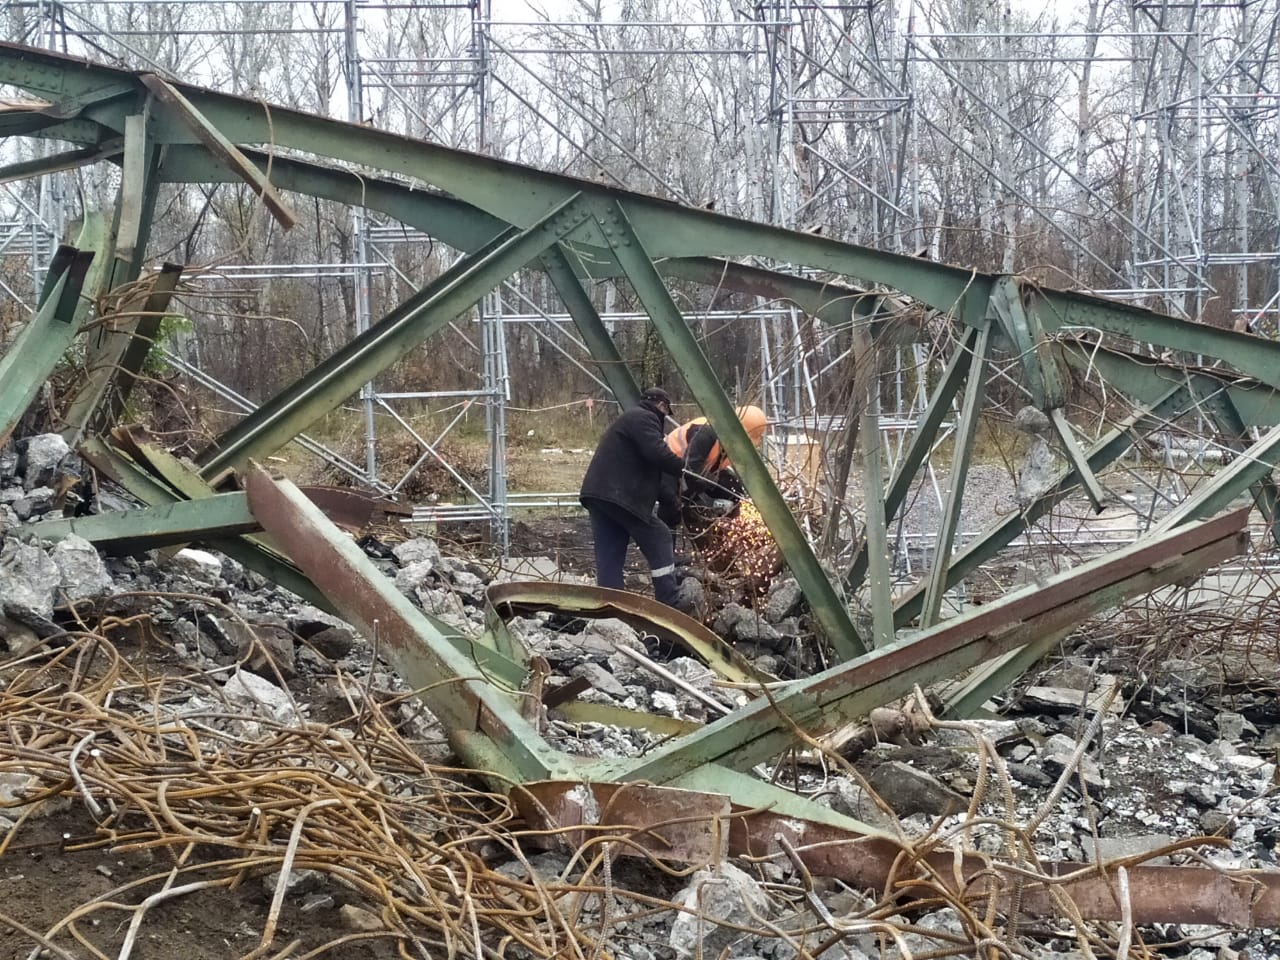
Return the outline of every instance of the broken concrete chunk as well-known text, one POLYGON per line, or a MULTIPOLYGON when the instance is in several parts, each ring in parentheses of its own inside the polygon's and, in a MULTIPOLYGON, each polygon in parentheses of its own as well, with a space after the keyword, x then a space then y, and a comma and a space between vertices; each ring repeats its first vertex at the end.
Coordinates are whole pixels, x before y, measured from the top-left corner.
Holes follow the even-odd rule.
POLYGON ((88 541, 78 535, 72 534, 53 545, 51 557, 59 572, 59 585, 63 594, 71 601, 95 598, 111 593, 114 586, 95 547, 88 541))
POLYGON ((749 875, 726 861, 713 871, 699 871, 694 874, 689 885, 675 897, 675 902, 683 908, 673 922, 668 942, 680 958, 699 956, 719 956, 729 947, 729 955, 736 955, 730 946, 749 935, 722 924, 757 927, 761 918, 768 918, 770 911, 770 902, 765 890, 749 875))
POLYGON ((12 657, 21 657, 38 645, 40 641, 40 636, 28 626, 0 615, 0 640, 4 643, 12 657))
POLYGON ((222 625, 227 634, 236 643, 236 655, 246 669, 266 679, 274 679, 277 670, 286 679, 296 676, 294 636, 280 624, 266 623, 247 623, 230 619, 222 625))
POLYGON ((53 490, 46 486, 41 486, 32 490, 24 497, 13 501, 11 509, 18 520, 24 522, 44 515, 52 509, 55 494, 53 490))
POLYGON ((222 565, 218 557, 208 552, 190 548, 183 548, 169 558, 165 565, 168 570, 203 584, 212 585, 217 584, 221 577, 222 565))
POLYGON ((624 686, 607 670, 598 664, 588 661, 573 667, 570 674, 571 677, 583 677, 588 681, 593 689, 621 701, 627 698, 628 692, 624 686))
POLYGON ((880 797, 900 816, 908 816, 918 813, 934 816, 942 816, 963 811, 967 805, 967 798, 946 786, 932 775, 898 761, 890 761, 880 765, 872 773, 868 781, 880 797))
POLYGON ((23 480, 24 489, 30 491, 37 487, 48 486, 52 483, 62 459, 70 453, 70 447, 61 435, 51 433, 34 436, 27 441, 22 460, 23 480))
MULTIPOLYGON (((1166 834, 1152 834, 1139 836, 1119 837, 1083 837, 1086 858, 1093 862, 1105 862, 1139 856, 1154 850, 1168 846, 1174 842, 1174 838, 1166 834)), ((1149 864, 1168 864, 1171 860, 1166 856, 1140 861, 1149 864)))
MULTIPOLYGON (((286 885, 286 894, 295 897, 314 892, 322 886, 326 877, 321 871, 310 869, 295 869, 290 872, 286 885)), ((268 896, 274 896, 279 886, 282 874, 280 870, 262 877, 262 886, 264 893, 268 896)))
POLYGON ((1016 412, 1012 425, 1017 429, 1032 435, 1048 434, 1052 427, 1049 417, 1041 410, 1035 406, 1025 405, 1016 412))
POLYGON ((1259 730, 1240 713, 1228 711, 1218 712, 1215 719, 1219 735, 1224 741, 1239 742, 1247 731, 1256 737, 1259 730))
MULTIPOLYGON (((1046 769, 1057 778, 1066 769, 1077 747, 1077 742, 1063 734, 1054 734, 1046 740, 1041 748, 1042 760, 1046 769)), ((1078 785, 1081 777, 1091 795, 1097 795, 1107 784, 1096 763, 1089 756, 1085 755, 1080 758, 1076 769, 1073 773, 1073 781, 1078 785)))
POLYGON ((403 567, 408 567, 416 563, 425 562, 435 565, 441 561, 442 555, 439 546, 433 539, 426 537, 416 537, 397 544, 392 550, 392 554, 397 562, 403 567))
POLYGON ((27 623, 47 621, 52 617, 55 591, 60 581, 60 573, 55 563, 40 547, 8 539, 0 550, 0 607, 9 617, 27 623))
POLYGON ((354 932, 372 932, 384 929, 384 925, 380 917, 371 911, 349 904, 341 907, 338 912, 339 918, 343 927, 354 932))
POLYGON ((765 612, 766 618, 770 623, 777 624, 795 612, 803 599, 803 592, 797 582, 791 578, 774 582, 769 594, 765 612))
POLYGON ((644 647, 636 630, 624 622, 614 618, 592 620, 583 632, 583 639, 592 638, 596 641, 594 648, 607 655, 621 645, 643 651, 644 647))
POLYGON ((395 586, 400 592, 413 599, 416 589, 428 582, 435 569, 435 561, 424 559, 415 561, 399 569, 395 575, 395 586))
POLYGON ((253 712, 281 723, 294 723, 300 720, 292 701, 287 693, 269 681, 245 670, 237 670, 227 681, 223 688, 224 695, 234 704, 247 707, 253 712))
MULTIPOLYGON (((1094 711, 1101 709, 1112 689, 1112 685, 1119 682, 1112 678, 1111 682, 1098 684, 1093 690, 1086 692, 1082 690, 1064 687, 1032 686, 1024 692, 1022 706, 1027 709, 1055 712, 1078 711, 1083 704, 1086 710, 1094 711)), ((1124 707, 1123 697, 1115 696, 1108 707, 1108 713, 1119 713, 1124 707)))
POLYGON ((708 602, 705 588, 699 580, 691 577, 687 577, 680 582, 677 594, 675 606, 679 610, 696 619, 701 619, 705 616, 708 609, 708 602))

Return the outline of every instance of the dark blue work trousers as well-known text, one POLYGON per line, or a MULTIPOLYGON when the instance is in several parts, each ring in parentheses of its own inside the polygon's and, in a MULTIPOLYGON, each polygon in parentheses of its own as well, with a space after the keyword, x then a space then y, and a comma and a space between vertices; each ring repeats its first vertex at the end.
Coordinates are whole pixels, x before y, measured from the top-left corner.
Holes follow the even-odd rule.
POLYGON ((598 586, 624 589, 623 567, 628 544, 634 541, 647 561, 657 600, 674 607, 678 590, 675 569, 671 530, 654 514, 643 520, 621 507, 609 502, 592 498, 582 498, 589 515, 593 534, 598 586))

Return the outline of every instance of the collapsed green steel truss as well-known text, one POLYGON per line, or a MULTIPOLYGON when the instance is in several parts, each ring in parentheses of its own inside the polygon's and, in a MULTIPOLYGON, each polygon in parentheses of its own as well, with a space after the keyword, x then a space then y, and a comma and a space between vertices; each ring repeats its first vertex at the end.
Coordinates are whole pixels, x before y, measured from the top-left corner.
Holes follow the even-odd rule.
MULTIPOLYGON (((860 587, 872 591, 877 647, 892 639, 890 621, 929 627, 941 617, 941 597, 1076 488, 1101 502, 1096 474, 1154 428, 1195 409, 1244 452, 1245 465, 1224 472, 1167 522, 1171 524, 1206 518, 1249 489, 1274 525, 1277 492, 1270 475, 1280 444, 1271 433, 1255 444, 1250 431, 1280 425, 1280 344, 1088 296, 790 231, 223 93, 17 45, 0 44, 0 80, 32 99, 7 106, 0 116, 0 133, 61 143, 53 156, 0 169, 0 180, 34 176, 89 163, 117 163, 123 174, 111 229, 87 240, 99 272, 85 295, 116 305, 121 318, 98 324, 84 339, 89 378, 65 415, 68 438, 81 439, 103 469, 128 473, 117 452, 93 437, 111 429, 145 357, 182 268, 170 265, 140 286, 158 187, 165 183, 245 182, 286 230, 295 220, 288 193, 376 209, 451 246, 461 254, 454 266, 221 436, 198 457, 203 491, 152 490, 138 495, 155 507, 214 494, 228 476, 273 453, 356 393, 359 388, 521 270, 544 270, 620 402, 634 403, 638 388, 592 304, 586 284, 609 277, 629 282, 697 402, 717 428, 831 645, 843 661, 861 657, 873 644, 853 624, 847 595, 860 587), (956 350, 868 529, 870 537, 843 578, 828 576, 739 423, 721 385, 666 286, 673 278, 791 303, 826 325, 868 335, 869 348, 897 341, 925 316, 946 318, 957 326, 956 350), (998 354, 1017 357, 1028 392, 1049 417, 1069 467, 1034 504, 959 551, 953 549, 965 470, 981 408, 987 360, 998 354), (952 487, 937 536, 934 569, 893 606, 883 571, 867 583, 868 558, 883 555, 885 526, 898 514, 956 399, 962 399, 952 487), (1063 415, 1069 373, 1092 370, 1135 400, 1140 413, 1088 450, 1081 449, 1063 415), (1193 370, 1149 359, 1156 350, 1214 358, 1214 367, 1193 370), (788 264, 793 272, 740 262, 788 264)), ((7 422, 22 410, 85 317, 67 321, 69 281, 54 278, 30 327, 0 366, 0 409, 7 422)), ((303 590, 308 587, 263 546, 225 532, 219 541, 303 590)), ((175 537, 194 514, 185 507, 152 521, 175 537)), ((230 517, 244 506, 215 500, 230 517)), ((141 489, 151 482, 141 474, 125 478, 141 489)))

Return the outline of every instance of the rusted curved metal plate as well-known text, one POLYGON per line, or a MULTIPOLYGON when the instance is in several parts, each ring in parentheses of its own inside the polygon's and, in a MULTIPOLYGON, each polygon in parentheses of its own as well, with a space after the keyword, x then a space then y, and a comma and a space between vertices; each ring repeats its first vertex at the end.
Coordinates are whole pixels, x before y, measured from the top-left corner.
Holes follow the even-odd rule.
POLYGON ((557 612, 587 619, 616 618, 639 630, 676 644, 707 664, 712 670, 729 680, 744 683, 772 682, 776 679, 754 668, 747 660, 704 625, 672 608, 655 600, 624 591, 587 585, 555 583, 543 581, 513 581, 492 586, 485 592, 489 606, 502 619, 542 611, 557 612))

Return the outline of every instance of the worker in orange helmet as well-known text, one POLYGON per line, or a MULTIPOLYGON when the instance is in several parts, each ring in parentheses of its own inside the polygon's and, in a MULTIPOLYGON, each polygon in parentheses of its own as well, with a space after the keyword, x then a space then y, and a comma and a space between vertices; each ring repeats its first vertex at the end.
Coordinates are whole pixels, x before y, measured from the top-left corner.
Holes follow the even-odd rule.
MULTIPOLYGON (((658 515, 674 532, 680 521, 684 504, 701 502, 704 506, 714 502, 729 503, 730 507, 746 492, 737 476, 714 428, 704 416, 684 423, 667 434, 666 443, 669 449, 683 460, 685 465, 684 484, 678 485, 674 478, 665 476, 659 494, 658 515)), ((754 444, 759 444, 770 425, 764 412, 759 406, 745 405, 734 410, 737 418, 754 444)))

